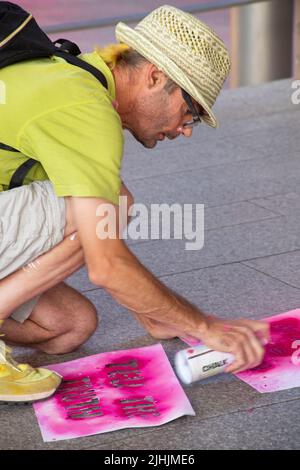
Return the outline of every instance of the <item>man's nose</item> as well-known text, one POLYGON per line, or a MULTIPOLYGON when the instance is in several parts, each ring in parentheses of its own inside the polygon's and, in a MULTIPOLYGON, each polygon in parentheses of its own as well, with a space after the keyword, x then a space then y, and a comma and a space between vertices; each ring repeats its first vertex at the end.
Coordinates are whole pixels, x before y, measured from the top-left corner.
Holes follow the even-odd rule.
POLYGON ((177 132, 181 134, 183 134, 183 136, 188 138, 192 136, 193 128, 185 128, 181 126, 177 128, 177 132))

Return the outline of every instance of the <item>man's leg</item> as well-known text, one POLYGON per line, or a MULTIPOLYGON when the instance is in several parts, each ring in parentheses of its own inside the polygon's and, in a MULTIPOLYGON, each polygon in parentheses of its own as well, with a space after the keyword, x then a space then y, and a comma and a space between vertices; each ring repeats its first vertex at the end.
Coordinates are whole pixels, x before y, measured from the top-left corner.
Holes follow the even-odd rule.
POLYGON ((97 313, 93 304, 85 297, 77 291, 64 283, 60 283, 41 295, 29 318, 24 323, 20 323, 10 318, 6 319, 1 329, 5 335, 5 339, 9 342, 20 345, 26 345, 50 354, 59 354, 71 352, 82 344, 93 334, 96 329, 98 324, 97 313))

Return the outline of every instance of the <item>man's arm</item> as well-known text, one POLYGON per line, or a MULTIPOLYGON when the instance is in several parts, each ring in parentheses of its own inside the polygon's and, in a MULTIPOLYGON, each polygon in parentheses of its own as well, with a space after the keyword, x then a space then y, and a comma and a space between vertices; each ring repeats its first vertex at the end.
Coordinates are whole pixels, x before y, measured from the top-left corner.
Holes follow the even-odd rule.
MULTIPOLYGON (((100 239, 97 233, 97 225, 103 218, 96 215, 99 210, 107 201, 96 198, 82 198, 72 197, 71 202, 71 207, 82 246, 90 280, 95 284, 105 288, 115 299, 119 303, 136 314, 171 326, 184 335, 189 335, 202 340, 208 346, 218 350, 232 352, 236 357, 236 361, 230 371, 240 370, 244 368, 254 367, 261 362, 264 351, 261 342, 268 341, 268 326, 264 323, 245 320, 226 322, 206 315, 185 299, 169 289, 141 264, 120 238, 113 238, 100 239)), ((118 233, 119 218, 116 216, 116 233, 118 233)), ((118 215, 118 207, 111 205, 118 215)), ((112 216, 111 222, 113 226, 114 221, 112 216)))

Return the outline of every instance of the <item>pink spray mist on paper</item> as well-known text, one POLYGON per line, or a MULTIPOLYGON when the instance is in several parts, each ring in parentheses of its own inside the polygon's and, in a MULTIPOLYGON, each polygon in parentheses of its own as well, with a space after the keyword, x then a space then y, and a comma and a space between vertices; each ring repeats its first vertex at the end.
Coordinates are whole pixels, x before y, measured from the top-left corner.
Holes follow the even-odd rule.
POLYGON ((110 352, 87 357, 65 363, 48 366, 64 376, 64 381, 54 396, 44 402, 34 404, 34 406, 44 441, 51 441, 90 435, 131 427, 156 426, 167 422, 185 414, 195 414, 174 373, 161 345, 110 352))
POLYGON ((281 390, 300 386, 300 309, 291 311, 263 319, 270 324, 270 328, 271 338, 269 344, 266 345, 264 358, 262 362, 258 367, 236 374, 241 379, 253 387, 261 393, 281 390))

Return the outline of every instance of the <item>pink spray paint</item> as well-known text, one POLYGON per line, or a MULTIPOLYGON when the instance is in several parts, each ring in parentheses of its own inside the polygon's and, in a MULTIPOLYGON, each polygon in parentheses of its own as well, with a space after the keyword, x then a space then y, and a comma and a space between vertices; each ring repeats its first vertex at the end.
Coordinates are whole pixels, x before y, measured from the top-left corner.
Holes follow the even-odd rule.
MULTIPOLYGON (((247 383, 261 393, 277 391, 300 386, 300 308, 284 313, 262 319, 270 324, 271 339, 268 345, 266 345, 264 358, 261 364, 256 368, 235 374, 238 378, 247 383)), ((185 342, 191 346, 203 344, 194 338, 180 338, 185 342)))
POLYGON ((300 309, 296 309, 285 313, 263 319, 270 324, 271 336, 271 340, 265 349, 265 355, 263 361, 258 367, 236 374, 239 378, 247 383, 257 390, 262 393, 282 390, 300 386, 300 309))
POLYGON ((48 366, 48 368, 56 371, 64 377, 64 381, 54 396, 45 401, 34 404, 35 411, 40 427, 44 441, 60 440, 101 433, 130 427, 158 426, 183 415, 195 415, 193 410, 173 371, 162 346, 159 344, 154 346, 104 353, 87 357, 64 363, 48 366))

